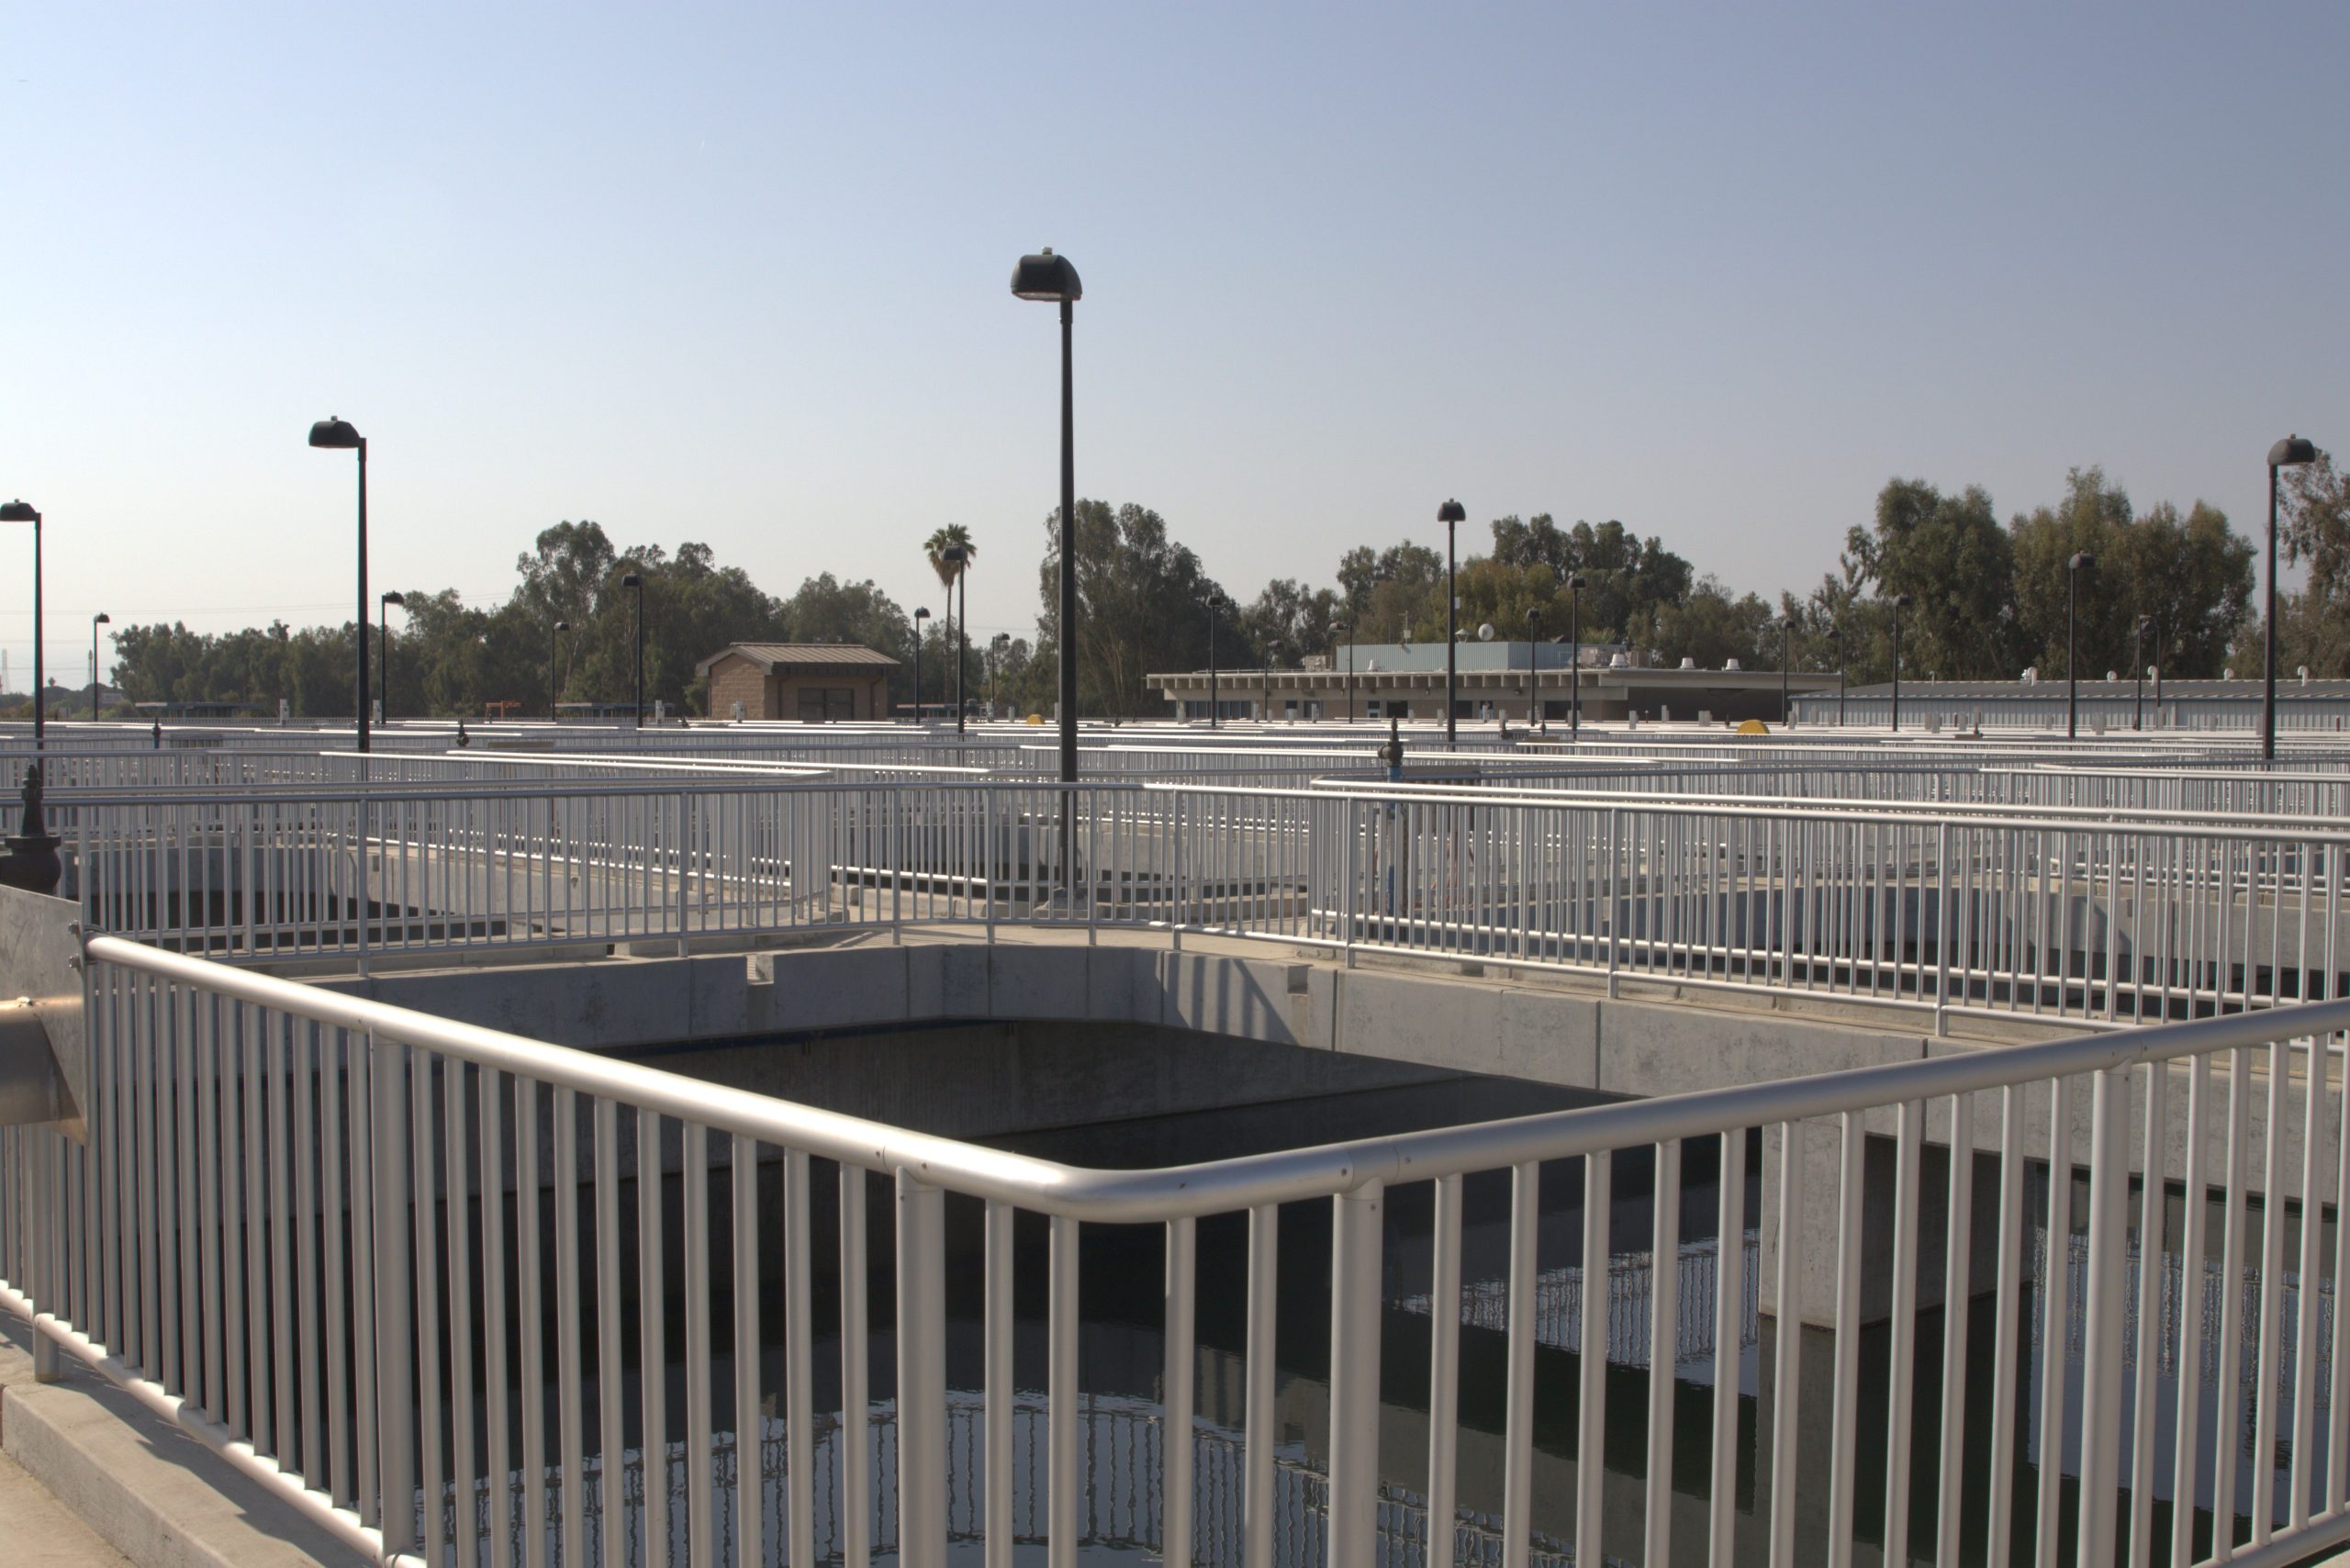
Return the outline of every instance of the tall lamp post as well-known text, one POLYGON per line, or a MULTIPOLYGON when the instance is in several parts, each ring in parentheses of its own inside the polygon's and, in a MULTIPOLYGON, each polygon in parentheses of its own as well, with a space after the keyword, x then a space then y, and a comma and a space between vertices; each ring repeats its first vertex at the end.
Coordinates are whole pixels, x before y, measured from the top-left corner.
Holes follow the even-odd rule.
POLYGON ((1892 611, 1892 647, 1893 671, 1891 706, 1891 730, 1897 734, 1899 727, 1901 612, 1912 604, 1911 597, 1906 594, 1897 594, 1889 601, 1892 611))
POLYGON ((1219 591, 1210 595, 1208 600, 1208 652, 1210 684, 1210 719, 1212 730, 1220 728, 1220 689, 1215 642, 1216 623, 1227 602, 1219 591))
POLYGON ((2315 462, 2317 453, 2312 441, 2290 434, 2273 445, 2268 454, 2268 521, 2266 544, 2267 574, 2266 591, 2263 726, 2263 760, 2274 761, 2276 743, 2277 592, 2279 472, 2284 467, 2304 465, 2315 462))
POLYGON ((1570 596, 1571 738, 1579 742, 1580 725, 1580 596, 1585 585, 1585 577, 1580 574, 1572 574, 1567 581, 1570 596))
POLYGON ((1781 666, 1782 682, 1782 727, 1786 727, 1790 722, 1791 707, 1789 682, 1792 634, 1796 625, 1795 618, 1791 615, 1783 616, 1780 623, 1783 635, 1781 666))
POLYGON ((1350 723, 1356 720, 1355 647, 1355 628, 1352 620, 1341 620, 1333 623, 1333 630, 1344 635, 1346 640, 1346 720, 1350 723))
POLYGON ((913 613, 913 655, 912 670, 914 722, 919 725, 923 722, 921 698, 921 656, 924 630, 924 623, 932 618, 932 612, 925 607, 918 607, 913 613))
POLYGON ((967 577, 969 552, 963 545, 950 545, 942 550, 940 558, 955 567, 953 581, 947 586, 950 598, 956 598, 957 588, 961 589, 958 604, 950 605, 950 614, 954 626, 956 727, 958 737, 965 734, 965 666, 968 661, 968 598, 967 577))
POLYGON ((1464 507, 1455 499, 1449 499, 1439 506, 1437 520, 1447 527, 1447 619, 1446 622, 1447 674, 1445 721, 1446 744, 1449 750, 1456 744, 1457 675, 1457 600, 1456 546, 1457 525, 1467 519, 1464 507))
POLYGON ((378 695, 378 721, 388 722, 389 715, 388 694, 388 608, 397 604, 405 608, 405 595, 397 591, 387 591, 381 595, 379 600, 378 695))
POLYGON ((2076 610, 2079 579, 2083 571, 2095 569, 2095 555, 2086 552, 2074 554, 2067 563, 2067 738, 2077 739, 2077 698, 2076 610))
POLYGON ((41 751, 45 735, 45 676, 43 633, 42 513, 19 498, 0 505, 0 521, 30 523, 33 529, 34 729, 36 754, 41 751))
POLYGON ((633 641, 634 644, 634 694, 632 714, 632 726, 641 731, 643 722, 644 702, 643 602, 643 579, 640 573, 631 572, 621 577, 621 587, 632 592, 634 606, 633 641))
POLYGON ((364 634, 365 609, 368 597, 367 498, 367 442, 354 427, 336 415, 313 423, 308 438, 310 448, 355 451, 357 457, 357 613, 355 623, 357 658, 355 695, 356 746, 363 754, 370 750, 370 725, 368 710, 369 656, 364 634))
MULTIPOLYGON (((1066 257, 1056 256, 1048 246, 1039 253, 1022 257, 1012 276, 1011 290, 1018 298, 1059 304, 1062 356, 1058 643, 1059 769, 1062 782, 1074 782, 1078 778, 1076 626, 1078 610, 1073 447, 1072 350, 1073 306, 1083 293, 1078 273, 1066 257)), ((1064 813, 1065 838, 1069 835, 1074 818, 1064 813)))
POLYGON ((2133 623, 2133 732, 2143 731, 2143 708, 2145 668, 2143 655, 2144 637, 2151 626, 2151 618, 2141 616, 2133 623))
POLYGON ((556 620, 550 628, 550 655, 549 672, 550 696, 549 717, 551 722, 559 722, 560 664, 559 655, 561 635, 571 631, 571 623, 564 620, 556 620))
POLYGON ((99 626, 111 623, 110 615, 105 612, 98 612, 93 618, 91 718, 95 722, 100 717, 99 676, 99 626))
POLYGON ((1835 643, 1839 685, 1839 698, 1838 724, 1841 729, 1846 724, 1847 674, 1845 654, 1845 633, 1841 622, 1830 626, 1829 633, 1835 643))
POLYGON ((1542 722, 1539 669, 1539 634, 1543 617, 1539 606, 1531 606, 1527 613, 1528 660, 1528 728, 1548 729, 1542 722))

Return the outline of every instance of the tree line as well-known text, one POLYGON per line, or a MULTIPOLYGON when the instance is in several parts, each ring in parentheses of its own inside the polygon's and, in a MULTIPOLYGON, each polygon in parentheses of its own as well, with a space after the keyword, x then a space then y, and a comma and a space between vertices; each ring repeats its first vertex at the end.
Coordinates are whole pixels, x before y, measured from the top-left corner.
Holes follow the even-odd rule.
MULTIPOLYGON (((2128 673, 2136 655, 2178 678, 2257 672, 2260 644, 2253 547, 2215 507, 2158 502, 2141 510, 2098 467, 2071 471, 2059 499, 2000 521, 1986 490, 1895 478, 1879 492, 1871 521, 1849 529, 1835 570, 1807 596, 1740 593, 1619 520, 1563 524, 1549 514, 1499 516, 1458 564, 1459 625, 1470 634, 1488 622, 1503 639, 1565 638, 1577 597, 1583 641, 1628 644, 1665 663, 1847 670, 1857 683, 1890 676, 1894 597, 1904 594, 1902 671, 1916 678, 2013 679, 2027 666, 2056 679, 2065 672, 2067 561, 2085 552, 2097 561, 2079 585, 2077 641, 2083 674, 2128 673)), ((501 700, 540 715, 552 690, 562 702, 630 700, 637 593, 622 578, 641 578, 647 700, 700 714, 707 700, 694 664, 734 641, 852 642, 897 655, 892 703, 912 700, 914 617, 875 584, 818 573, 778 599, 700 544, 616 546, 599 522, 565 521, 539 533, 503 605, 469 607, 451 589, 407 591, 389 640, 391 714, 476 715, 501 700)), ((1158 513, 1141 504, 1079 501, 1080 706, 1089 716, 1139 717, 1165 712, 1147 684, 1151 674, 1218 663, 1225 668, 1294 667, 1310 655, 1342 656, 1344 643, 1442 642, 1446 622, 1443 541, 1356 546, 1339 556, 1328 587, 1275 577, 1245 602, 1227 592, 1158 513)), ((116 634, 117 680, 129 700, 233 701, 317 718, 352 713, 352 624, 294 629, 281 623, 209 636, 173 624, 123 626, 116 634)), ((2288 564, 2307 564, 2307 587, 2279 601, 2282 664, 2350 677, 2350 494, 2329 457, 2288 476, 2281 541, 2288 564)), ((966 692, 1049 714, 1057 688, 1058 514, 1045 518, 1035 636, 976 642, 961 653, 966 692)), ((935 704, 949 689, 956 661, 952 594, 922 625, 923 698, 935 704)), ((979 546, 966 527, 949 524, 921 546, 943 589, 979 566, 979 546)))

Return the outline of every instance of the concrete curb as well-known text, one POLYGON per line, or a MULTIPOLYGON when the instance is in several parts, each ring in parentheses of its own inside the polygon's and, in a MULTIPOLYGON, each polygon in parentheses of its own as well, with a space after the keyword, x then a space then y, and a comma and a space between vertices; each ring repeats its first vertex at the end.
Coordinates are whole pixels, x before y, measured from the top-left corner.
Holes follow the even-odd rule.
POLYGON ((12 1314, 0 1313, 0 1448, 126 1559, 144 1568, 357 1568, 366 1562, 210 1450, 69 1357, 65 1380, 42 1385, 32 1378, 29 1326, 12 1314))

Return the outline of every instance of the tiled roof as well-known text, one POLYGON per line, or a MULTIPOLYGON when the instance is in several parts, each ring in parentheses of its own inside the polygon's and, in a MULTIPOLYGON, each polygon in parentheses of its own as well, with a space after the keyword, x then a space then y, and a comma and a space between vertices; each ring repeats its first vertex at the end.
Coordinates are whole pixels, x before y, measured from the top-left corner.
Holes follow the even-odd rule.
POLYGON ((731 654, 739 654, 759 666, 764 673, 781 667, 793 668, 861 666, 873 671, 897 667, 899 659, 857 644, 833 644, 744 643, 733 644, 698 662, 697 675, 705 675, 717 661, 731 654))

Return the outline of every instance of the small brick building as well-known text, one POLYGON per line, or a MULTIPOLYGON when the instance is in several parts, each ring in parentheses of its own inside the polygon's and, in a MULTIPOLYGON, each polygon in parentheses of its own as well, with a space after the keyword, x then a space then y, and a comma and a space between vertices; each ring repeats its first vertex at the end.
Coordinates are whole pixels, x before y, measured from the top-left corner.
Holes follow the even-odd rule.
POLYGON ((734 644, 698 663, 696 672, 708 679, 710 716, 722 721, 734 717, 738 702, 745 720, 794 720, 810 722, 883 720, 890 715, 889 680, 900 661, 856 644, 734 644))

